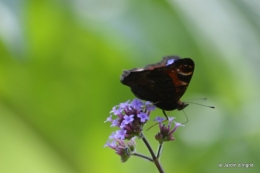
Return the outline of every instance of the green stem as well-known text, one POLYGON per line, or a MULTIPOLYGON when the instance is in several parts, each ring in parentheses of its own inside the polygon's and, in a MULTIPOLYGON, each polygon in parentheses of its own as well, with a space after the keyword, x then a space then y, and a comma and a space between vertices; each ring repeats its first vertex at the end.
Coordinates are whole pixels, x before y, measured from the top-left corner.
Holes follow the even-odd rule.
POLYGON ((162 151, 163 145, 163 143, 160 143, 157 154, 157 156, 158 160, 160 156, 162 151))
POLYGON ((135 153, 131 154, 131 155, 143 158, 149 161, 153 162, 153 159, 149 157, 139 153, 135 153))
POLYGON ((143 134, 142 135, 142 139, 149 151, 152 157, 152 162, 154 162, 154 164, 155 164, 157 168, 160 173, 165 173, 162 167, 162 166, 159 161, 159 158, 157 158, 149 143, 143 134))

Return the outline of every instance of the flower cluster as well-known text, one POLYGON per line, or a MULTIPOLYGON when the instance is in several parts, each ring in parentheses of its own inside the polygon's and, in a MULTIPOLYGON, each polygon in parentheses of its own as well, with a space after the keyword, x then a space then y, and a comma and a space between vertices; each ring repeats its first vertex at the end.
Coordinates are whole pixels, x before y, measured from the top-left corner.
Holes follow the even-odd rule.
POLYGON ((116 155, 117 154, 121 157, 121 161, 124 162, 125 162, 130 158, 130 154, 135 152, 135 148, 136 144, 134 138, 133 138, 127 142, 124 141, 124 140, 116 138, 115 135, 116 137, 115 133, 111 133, 113 134, 108 138, 112 141, 106 143, 105 146, 107 146, 116 151, 116 155))
POLYGON ((112 113, 113 114, 109 116, 105 122, 111 122, 111 126, 114 127, 116 126, 120 128, 120 130, 116 131, 113 138, 125 140, 123 139, 128 139, 128 140, 135 136, 140 137, 140 133, 142 132, 144 124, 149 120, 150 112, 156 108, 151 102, 143 102, 135 98, 132 102, 128 101, 124 103, 120 103, 119 105, 114 106, 110 113, 112 113), (117 118, 113 119, 114 115, 117 118))
POLYGON ((134 136, 141 137, 141 133, 143 129, 144 124, 149 120, 150 112, 156 108, 151 102, 143 102, 135 98, 132 102, 128 101, 115 106, 114 106, 110 112, 111 114, 106 120, 105 122, 111 122, 111 127, 115 127, 116 126, 120 128, 120 130, 118 130, 110 135, 108 142, 105 145, 115 150, 117 154, 121 156, 121 161, 123 162, 127 161, 131 154, 135 152, 135 147, 136 145, 134 140, 134 136), (126 139, 130 141, 127 142, 123 141, 126 139))
MULTIPOLYGON (((107 118, 105 122, 110 122, 112 127, 119 127, 120 129, 112 133, 109 137, 109 139, 105 145, 115 150, 117 154, 121 157, 121 161, 123 162, 127 161, 130 157, 132 155, 138 156, 151 161, 157 162, 158 160, 155 155, 145 137, 143 133, 143 127, 150 118, 150 113, 156 108, 153 103, 147 101, 143 102, 135 98, 132 102, 128 101, 115 106, 114 106, 110 112, 111 115, 107 118), (152 158, 143 155, 135 152, 136 143, 135 142, 135 137, 141 138, 147 146, 152 156, 152 158)), ((173 121, 174 117, 168 117, 168 125, 162 124, 167 119, 159 117, 154 119, 159 125, 159 132, 155 135, 155 139, 160 142, 158 143, 161 145, 165 142, 174 140, 173 134, 179 126, 184 126, 181 124, 173 121), (174 128, 170 128, 173 122, 175 123, 174 128)), ((161 151, 161 147, 157 155, 159 157, 161 151)))
POLYGON ((185 126, 180 123, 176 122, 175 123, 174 121, 175 125, 173 129, 171 129, 171 126, 174 119, 174 117, 169 117, 168 121, 168 125, 167 126, 161 123, 165 120, 163 118, 159 117, 158 117, 154 120, 157 121, 159 124, 160 132, 157 133, 155 137, 156 140, 159 141, 160 144, 163 144, 161 143, 168 141, 172 141, 176 139, 174 138, 173 134, 179 126, 185 126))

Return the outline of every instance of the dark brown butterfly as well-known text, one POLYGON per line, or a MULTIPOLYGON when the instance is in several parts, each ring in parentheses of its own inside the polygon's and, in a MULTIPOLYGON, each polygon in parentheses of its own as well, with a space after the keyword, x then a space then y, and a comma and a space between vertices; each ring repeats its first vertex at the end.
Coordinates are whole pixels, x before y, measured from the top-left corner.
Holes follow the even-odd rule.
POLYGON ((130 70, 124 71, 121 77, 121 83, 130 87, 135 96, 139 98, 144 100, 153 102, 158 108, 162 109, 165 115, 164 110, 174 110, 176 109, 181 110, 185 108, 188 104, 179 100, 185 92, 188 86, 193 74, 194 70, 194 63, 192 59, 188 58, 184 58, 182 59, 177 56, 168 56, 163 58, 161 62, 154 64, 147 65, 145 68, 135 68, 130 70))

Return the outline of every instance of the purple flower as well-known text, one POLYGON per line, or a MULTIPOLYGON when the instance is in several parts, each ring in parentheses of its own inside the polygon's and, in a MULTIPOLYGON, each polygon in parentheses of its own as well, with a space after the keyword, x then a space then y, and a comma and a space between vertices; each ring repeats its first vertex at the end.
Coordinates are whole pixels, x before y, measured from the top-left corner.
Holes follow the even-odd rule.
POLYGON ((166 118, 157 116, 154 120, 155 121, 159 123, 164 121, 166 118))
POLYGON ((114 113, 112 114, 117 115, 121 113, 121 111, 122 110, 118 109, 118 105, 114 106, 110 112, 110 113, 114 113))
POLYGON ((111 114, 104 122, 104 123, 108 122, 112 122, 113 121, 112 116, 111 114))
POLYGON ((111 132, 113 133, 109 136, 109 139, 114 139, 116 136, 115 132, 111 132))
POLYGON ((121 130, 117 130, 115 135, 116 137, 116 138, 124 140, 123 139, 125 138, 126 130, 122 129, 121 130))
POLYGON ((176 117, 168 117, 169 122, 172 122, 175 118, 176 117))
POLYGON ((125 125, 125 121, 122 121, 119 127, 122 129, 124 128, 126 124, 125 125))
POLYGON ((175 123, 174 130, 173 128, 172 133, 176 131, 178 127, 182 126, 186 126, 178 122, 173 122, 175 123))
MULTIPOLYGON (((134 100, 121 103, 118 105, 114 106, 110 112, 112 114, 104 121, 111 123, 111 128, 116 126, 121 129, 115 131, 109 136, 109 140, 106 142, 105 146, 109 147, 114 150, 120 157, 122 162, 125 162, 133 155, 141 157, 151 161, 154 159, 139 154, 135 152, 136 143, 135 142, 135 137, 142 138, 144 142, 145 137, 142 132, 143 128, 146 123, 150 118, 150 114, 156 107, 154 104, 148 101, 144 102, 138 99, 134 99, 134 100)), ((157 139, 161 145, 163 142, 175 140, 173 134, 177 129, 178 127, 183 126, 182 124, 174 121, 174 117, 168 117, 168 125, 162 124, 165 122, 165 118, 161 117, 157 117, 153 120, 157 122, 155 125, 159 124, 160 131, 155 135, 156 141, 157 139), (175 124, 173 128, 170 125, 175 124)), ((160 151, 159 149, 158 151, 156 159, 160 158, 159 157, 160 151)), ((168 63, 175 63, 173 61, 168 63)))
POLYGON ((114 140, 108 140, 104 146, 105 147, 109 146, 111 148, 115 148, 116 146, 116 141, 114 140))
POLYGON ((124 162, 125 162, 130 158, 131 154, 135 153, 135 146, 136 148, 135 138, 133 138, 127 142, 123 141, 125 140, 115 138, 110 140, 105 144, 105 148, 107 146, 116 151, 116 155, 117 154, 121 157, 121 161, 124 162))
POLYGON ((128 107, 129 105, 129 100, 125 102, 119 104, 120 109, 124 109, 128 107))
POLYGON ((144 124, 149 120, 149 116, 151 111, 154 110, 155 106, 150 102, 146 101, 147 102, 142 102, 142 101, 138 99, 134 99, 134 100, 121 103, 120 104, 113 107, 110 113, 111 113, 115 115, 110 115, 106 120, 105 122, 111 122, 111 127, 115 127, 116 126, 125 131, 124 135, 122 133, 121 139, 130 139, 135 136, 139 136, 143 129, 144 124), (124 138, 122 138, 122 136, 124 136, 124 138))
POLYGON ((125 115, 124 118, 123 122, 125 123, 123 124, 128 124, 134 120, 134 117, 133 119, 134 115, 130 115, 130 116, 125 115))
POLYGON ((134 99, 131 104, 132 107, 137 110, 141 110, 143 105, 143 102, 141 100, 135 99, 134 99))
POLYGON ((117 151, 115 152, 120 155, 122 161, 126 161, 130 156, 130 155, 134 150, 135 143, 134 142, 133 138, 137 136, 138 137, 142 136, 143 127, 149 118, 150 112, 156 108, 151 102, 142 102, 142 101, 138 99, 133 99, 135 100, 125 102, 118 105, 114 106, 110 112, 113 115, 111 115, 104 121, 107 122, 111 122, 111 127, 115 127, 116 126, 120 128, 120 129, 110 135, 109 139, 105 146, 108 146, 113 149, 117 151), (129 142, 125 144, 125 140, 129 140, 129 142))
POLYGON ((155 138, 160 142, 158 143, 163 143, 163 142, 175 140, 174 136, 173 135, 173 134, 179 126, 185 126, 180 123, 176 122, 174 122, 175 124, 174 128, 171 131, 171 125, 173 121, 174 118, 169 118, 169 121, 167 126, 161 122, 159 122, 159 124, 160 132, 156 134, 155 138))
POLYGON ((118 125, 118 119, 114 119, 116 120, 112 120, 111 127, 114 127, 118 125))
POLYGON ((146 101, 145 104, 146 108, 148 111, 152 111, 152 110, 156 109, 156 106, 152 103, 148 101, 146 101))
POLYGON ((140 118, 141 123, 142 122, 146 122, 144 121, 149 120, 149 115, 148 117, 147 113, 142 112, 138 114, 137 117, 140 118))

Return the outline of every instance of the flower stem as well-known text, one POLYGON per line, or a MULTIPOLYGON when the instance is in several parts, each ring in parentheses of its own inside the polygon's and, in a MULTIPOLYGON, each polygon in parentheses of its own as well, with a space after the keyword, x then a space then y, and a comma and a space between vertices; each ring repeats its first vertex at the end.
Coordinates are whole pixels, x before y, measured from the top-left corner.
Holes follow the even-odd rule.
POLYGON ((135 153, 131 154, 131 155, 143 158, 149 161, 153 162, 153 159, 149 157, 139 153, 135 153))
POLYGON ((157 154, 157 156, 158 160, 160 156, 162 151, 163 145, 163 143, 160 143, 157 154))
POLYGON ((151 147, 149 143, 143 134, 142 135, 142 139, 149 151, 152 157, 152 161, 153 161, 157 168, 160 173, 165 173, 162 167, 162 166, 159 161, 159 158, 156 157, 154 152, 151 147))

